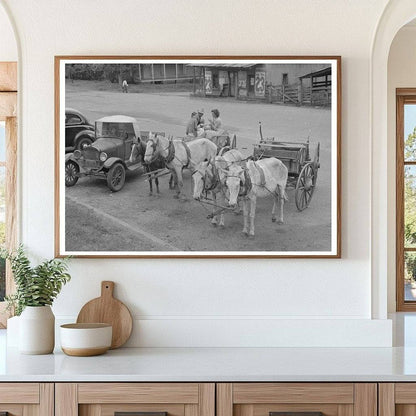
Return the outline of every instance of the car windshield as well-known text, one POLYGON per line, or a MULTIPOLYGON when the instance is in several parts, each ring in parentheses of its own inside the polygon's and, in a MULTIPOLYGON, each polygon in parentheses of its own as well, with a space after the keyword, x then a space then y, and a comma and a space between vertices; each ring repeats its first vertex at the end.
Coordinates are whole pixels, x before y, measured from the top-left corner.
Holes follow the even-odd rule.
POLYGON ((115 137, 119 138, 124 139, 128 137, 132 137, 135 135, 134 128, 132 123, 127 123, 105 122, 96 122, 96 138, 103 137, 110 137, 114 138, 115 137))

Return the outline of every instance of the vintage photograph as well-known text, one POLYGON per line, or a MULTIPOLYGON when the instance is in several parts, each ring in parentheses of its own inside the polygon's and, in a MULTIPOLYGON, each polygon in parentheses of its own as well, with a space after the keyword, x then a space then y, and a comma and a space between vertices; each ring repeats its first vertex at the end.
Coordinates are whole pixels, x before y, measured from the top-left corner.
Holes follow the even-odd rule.
POLYGON ((210 58, 56 57, 56 255, 92 256, 179 257, 340 257, 340 57, 279 57, 210 58))

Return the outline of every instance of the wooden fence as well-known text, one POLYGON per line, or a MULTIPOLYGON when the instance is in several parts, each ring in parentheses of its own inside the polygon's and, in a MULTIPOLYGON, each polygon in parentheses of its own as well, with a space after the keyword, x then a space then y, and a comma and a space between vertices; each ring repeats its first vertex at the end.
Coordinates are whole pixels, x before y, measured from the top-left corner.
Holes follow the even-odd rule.
POLYGON ((323 85, 314 85, 314 87, 302 87, 299 85, 267 85, 265 93, 265 100, 271 103, 291 104, 298 105, 325 106, 329 106, 331 103, 331 87, 323 85))

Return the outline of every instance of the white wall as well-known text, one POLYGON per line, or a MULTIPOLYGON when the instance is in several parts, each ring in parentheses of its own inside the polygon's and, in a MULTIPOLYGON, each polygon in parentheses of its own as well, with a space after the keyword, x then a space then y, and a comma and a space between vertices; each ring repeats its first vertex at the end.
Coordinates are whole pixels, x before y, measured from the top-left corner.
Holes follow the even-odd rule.
POLYGON ((343 59, 342 182, 342 234, 343 256, 342 260, 133 260, 72 260, 73 279, 56 302, 54 309, 59 318, 73 319, 84 302, 98 294, 100 280, 111 279, 118 283, 118 296, 128 305, 138 321, 132 345, 362 345, 387 345, 392 341, 389 321, 371 321, 371 296, 372 290, 370 248, 370 182, 370 57, 373 34, 387 1, 282 0, 243 1, 239 0, 201 2, 196 0, 159 1, 61 0, 41 0, 34 2, 8 0, 7 4, 10 9, 22 42, 21 81, 22 100, 21 110, 22 240, 37 257, 53 257, 54 175, 54 123, 53 56, 58 55, 243 54, 298 55, 341 55, 343 59))
POLYGON ((395 224, 396 220, 395 209, 395 196, 396 188, 395 184, 396 154, 396 88, 416 87, 416 25, 404 26, 399 32, 398 32, 393 41, 391 46, 388 63, 388 151, 389 157, 387 161, 388 179, 388 210, 389 214, 388 239, 388 302, 389 312, 394 312, 396 307, 395 301, 396 289, 396 265, 395 260, 396 240, 395 235, 396 229, 395 224))
POLYGON ((11 22, 7 14, 5 9, 0 5, 0 61, 18 61, 18 54, 16 41, 11 22))

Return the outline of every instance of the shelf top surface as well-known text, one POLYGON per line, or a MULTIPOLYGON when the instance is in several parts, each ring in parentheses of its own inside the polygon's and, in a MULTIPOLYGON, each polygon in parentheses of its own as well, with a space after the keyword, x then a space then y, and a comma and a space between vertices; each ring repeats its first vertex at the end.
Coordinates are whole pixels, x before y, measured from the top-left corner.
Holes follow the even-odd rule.
POLYGON ((416 347, 378 348, 124 348, 112 350, 101 356, 91 357, 68 357, 60 349, 56 349, 54 354, 46 355, 21 355, 14 346, 7 348, 5 331, 0 331, 0 381, 65 382, 202 382, 271 382, 358 381, 416 381, 416 347))

